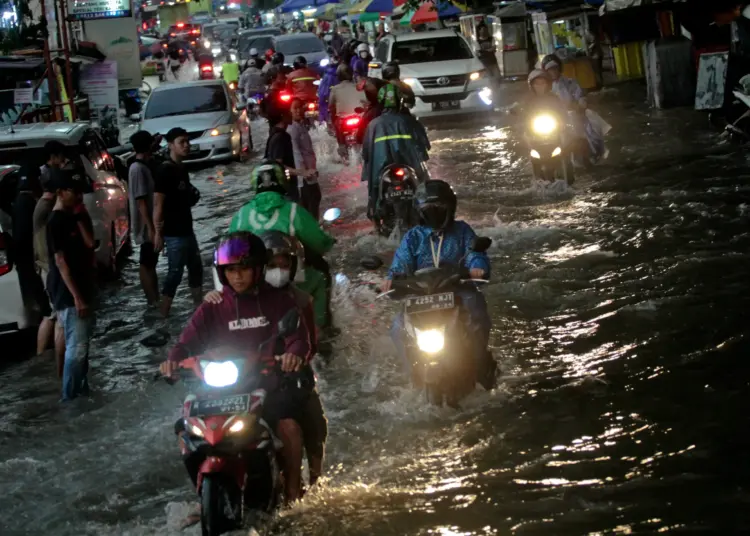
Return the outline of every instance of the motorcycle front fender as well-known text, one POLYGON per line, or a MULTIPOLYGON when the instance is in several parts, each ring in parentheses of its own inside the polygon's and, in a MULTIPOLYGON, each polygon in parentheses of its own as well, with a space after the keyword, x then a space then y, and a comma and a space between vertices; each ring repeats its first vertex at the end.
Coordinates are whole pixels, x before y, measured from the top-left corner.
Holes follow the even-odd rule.
POLYGON ((204 476, 208 474, 222 474, 234 480, 240 490, 244 489, 246 470, 246 465, 244 461, 238 458, 228 458, 224 457, 208 456, 202 463, 199 469, 197 483, 197 488, 200 492, 204 476))

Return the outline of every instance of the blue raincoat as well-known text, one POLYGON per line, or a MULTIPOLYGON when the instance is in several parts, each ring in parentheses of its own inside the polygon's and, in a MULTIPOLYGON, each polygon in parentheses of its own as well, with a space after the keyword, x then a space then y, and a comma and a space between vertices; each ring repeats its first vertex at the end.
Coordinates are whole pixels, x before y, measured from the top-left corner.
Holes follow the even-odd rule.
POLYGON ((321 82, 318 89, 319 109, 319 114, 320 120, 326 122, 329 120, 328 99, 330 95, 330 91, 333 86, 337 85, 339 81, 336 72, 339 65, 331 63, 325 68, 321 82))
MULTIPOLYGON (((585 136, 588 142, 591 156, 594 160, 598 160, 605 152, 605 146, 604 139, 600 132, 594 128, 590 121, 582 114, 575 114, 575 120, 574 127, 579 136, 585 136)), ((561 75, 559 79, 553 82, 552 92, 560 98, 565 104, 576 103, 586 107, 586 102, 583 91, 579 84, 575 80, 561 75)))
POLYGON ((362 58, 358 55, 351 58, 350 64, 356 80, 357 77, 366 77, 368 73, 369 69, 369 60, 362 58))

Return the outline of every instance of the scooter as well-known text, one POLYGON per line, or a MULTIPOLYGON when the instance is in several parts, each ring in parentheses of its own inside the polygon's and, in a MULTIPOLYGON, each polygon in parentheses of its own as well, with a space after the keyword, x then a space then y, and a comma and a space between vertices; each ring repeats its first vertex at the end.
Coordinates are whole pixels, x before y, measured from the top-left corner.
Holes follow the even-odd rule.
POLYGON ((542 111, 533 115, 531 121, 526 130, 525 137, 528 147, 535 179, 551 182, 561 179, 565 180, 570 186, 575 180, 571 153, 565 144, 564 133, 565 125, 561 124, 557 116, 551 113, 542 111))
MULTIPOLYGON (((394 279, 391 290, 381 295, 397 300, 403 301, 404 325, 407 335, 407 355, 412 367, 412 381, 415 386, 423 388, 428 402, 437 406, 445 405, 456 408, 461 400, 474 391, 477 379, 476 364, 473 358, 472 341, 464 326, 463 315, 455 291, 466 285, 475 285, 487 281, 470 279, 466 270, 450 266, 417 270, 414 274, 394 279)), ((491 246, 492 240, 486 237, 475 238, 471 251, 484 253, 491 246)), ((462 260, 457 266, 464 265, 462 260)))
POLYGON ((418 176, 413 168, 397 164, 391 164, 383 169, 380 173, 378 191, 378 202, 374 219, 377 232, 382 236, 389 237, 396 233, 395 237, 398 242, 408 229, 418 224, 419 218, 416 210, 413 205, 413 201, 419 182, 418 176))

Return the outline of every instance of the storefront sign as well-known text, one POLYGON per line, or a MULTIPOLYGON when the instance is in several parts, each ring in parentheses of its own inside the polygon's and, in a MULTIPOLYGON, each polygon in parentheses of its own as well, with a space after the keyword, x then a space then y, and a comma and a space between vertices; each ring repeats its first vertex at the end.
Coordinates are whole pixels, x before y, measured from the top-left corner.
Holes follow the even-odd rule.
POLYGON ((85 35, 87 40, 94 42, 97 46, 106 56, 107 60, 117 61, 117 70, 119 90, 140 88, 142 79, 136 20, 130 16, 129 18, 91 21, 85 24, 85 35))
POLYGON ((80 80, 81 90, 89 97, 89 104, 93 119, 97 121, 103 130, 110 128, 117 128, 119 103, 118 82, 118 63, 110 59, 87 66, 82 69, 80 80))
POLYGON ((89 20, 115 18, 129 17, 132 15, 131 0, 75 0, 69 3, 69 14, 71 19, 76 20, 89 20))

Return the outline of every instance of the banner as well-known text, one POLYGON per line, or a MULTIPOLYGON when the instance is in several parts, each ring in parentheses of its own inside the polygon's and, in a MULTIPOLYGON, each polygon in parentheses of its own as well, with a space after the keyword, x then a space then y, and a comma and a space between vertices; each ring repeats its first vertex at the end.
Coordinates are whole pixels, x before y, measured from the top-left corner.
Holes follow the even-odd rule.
POLYGON ((117 61, 106 60, 82 68, 80 79, 80 89, 88 96, 92 119, 98 122, 102 129, 117 128, 118 124, 119 93, 118 88, 117 61))
POLYGON ((142 78, 136 19, 130 18, 92 20, 85 23, 86 39, 96 43, 98 48, 106 55, 107 60, 117 61, 118 89, 120 90, 141 88, 142 78))
POLYGON ((73 20, 91 20, 128 17, 132 16, 132 12, 130 0, 74 0, 68 3, 69 18, 73 20))

